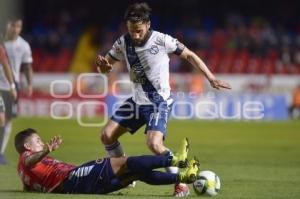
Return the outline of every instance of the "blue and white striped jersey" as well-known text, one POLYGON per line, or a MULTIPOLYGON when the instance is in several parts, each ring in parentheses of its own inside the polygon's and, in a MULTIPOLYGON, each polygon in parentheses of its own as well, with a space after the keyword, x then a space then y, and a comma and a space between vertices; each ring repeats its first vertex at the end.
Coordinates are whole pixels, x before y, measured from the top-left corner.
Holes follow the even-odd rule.
POLYGON ((134 46, 129 34, 122 35, 114 44, 108 54, 114 59, 120 61, 125 60, 130 75, 130 79, 133 84, 133 100, 138 104, 143 104, 158 103, 164 101, 172 102, 170 96, 169 73, 169 58, 168 54, 173 53, 179 55, 183 52, 184 47, 178 40, 166 34, 151 30, 143 46, 134 46))

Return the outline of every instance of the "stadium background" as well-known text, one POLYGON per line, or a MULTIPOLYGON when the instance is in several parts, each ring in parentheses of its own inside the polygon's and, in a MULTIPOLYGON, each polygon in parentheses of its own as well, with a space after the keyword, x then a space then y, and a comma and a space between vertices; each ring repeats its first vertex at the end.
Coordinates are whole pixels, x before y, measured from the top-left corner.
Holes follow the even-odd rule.
MULTIPOLYGON (((177 102, 169 127, 169 135, 166 142, 173 149, 184 135, 192 139, 192 155, 200 156, 204 169, 211 169, 220 175, 223 187, 219 198, 299 198, 300 193, 294 185, 299 184, 299 165, 300 70, 300 28, 299 1, 199 1, 195 0, 161 1, 148 1, 153 10, 151 21, 153 29, 167 33, 177 38, 198 54, 218 77, 227 81, 234 87, 231 91, 214 91, 203 77, 190 66, 175 56, 171 56, 170 70, 172 74, 170 80, 177 102), (263 109, 252 107, 264 114, 261 118, 257 112, 246 118, 243 113, 245 102, 261 102, 263 109), (201 106, 200 110, 194 108, 198 102, 207 102, 206 106, 201 106)), ((19 1, 2 0, 0 6, 0 16, 2 21, 12 13, 22 14, 24 21, 24 29, 22 35, 31 45, 33 54, 34 84, 34 94, 30 99, 22 94, 19 103, 20 117, 14 121, 14 133, 29 126, 39 129, 47 140, 54 133, 60 133, 65 141, 61 151, 55 152, 56 157, 78 164, 105 153, 98 139, 99 126, 107 119, 103 105, 108 105, 108 111, 110 115, 113 104, 127 96, 130 89, 128 84, 123 82, 128 80, 124 64, 120 63, 108 77, 107 96, 101 95, 107 90, 102 76, 90 76, 95 72, 94 59, 97 53, 107 53, 115 39, 127 29, 122 22, 124 10, 132 1, 104 1, 88 0, 79 2, 66 0, 27 0, 19 1), (111 84, 117 80, 123 80, 118 84, 111 84), (51 84, 53 91, 51 95, 51 84)), ((10 163, 6 166, 0 167, 0 198, 21 198, 59 197, 56 195, 20 194, 21 186, 14 168, 17 160, 12 138, 7 152, 10 163)), ((135 190, 126 190, 111 197, 157 197, 170 195, 172 188, 164 186, 155 188, 139 183, 135 190), (152 190, 157 190, 156 195, 152 190)), ((148 153, 141 130, 136 136, 126 136, 121 139, 128 154, 148 153)), ((77 196, 83 198, 90 196, 77 196)))

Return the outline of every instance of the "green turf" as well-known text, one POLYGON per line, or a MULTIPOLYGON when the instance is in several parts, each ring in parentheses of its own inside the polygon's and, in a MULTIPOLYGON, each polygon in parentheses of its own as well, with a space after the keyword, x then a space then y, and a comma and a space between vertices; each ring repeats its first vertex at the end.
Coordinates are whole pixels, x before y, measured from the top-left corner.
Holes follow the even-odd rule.
MULTIPOLYGON (((168 134, 165 144, 172 149, 176 149, 182 138, 186 136, 190 138, 191 148, 190 155, 199 157, 203 170, 209 169, 214 171, 221 177, 221 192, 216 198, 238 199, 243 198, 259 198, 263 199, 272 198, 300 198, 300 121, 278 122, 250 122, 206 121, 171 121, 169 125, 168 134)), ((78 164, 105 155, 103 148, 98 137, 99 128, 93 128, 79 127, 75 120, 59 120, 31 118, 19 118, 14 121, 13 133, 28 127, 34 127, 41 133, 45 140, 49 139, 52 135, 59 134, 63 137, 64 141, 60 149, 51 154, 58 159, 78 164)), ((22 199, 45 198, 95 198, 100 196, 90 195, 66 195, 27 193, 21 193, 21 185, 16 172, 17 155, 13 147, 13 135, 6 153, 10 165, 0 167, 0 199, 18 198, 22 199)), ((126 190, 105 196, 101 198, 153 198, 170 197, 173 190, 173 186, 150 186, 139 182, 133 190, 126 190)), ((149 154, 142 131, 139 131, 135 136, 127 135, 122 137, 121 141, 127 154, 132 155, 149 154)), ((196 197, 192 189, 190 197, 196 197)))

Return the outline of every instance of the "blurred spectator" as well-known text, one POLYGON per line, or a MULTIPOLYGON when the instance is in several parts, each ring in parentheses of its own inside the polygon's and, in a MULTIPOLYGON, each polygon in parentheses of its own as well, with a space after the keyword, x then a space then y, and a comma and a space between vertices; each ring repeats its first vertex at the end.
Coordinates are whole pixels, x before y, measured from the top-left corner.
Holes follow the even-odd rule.
MULTIPOLYGON (((215 5, 211 2, 189 1, 185 3, 181 0, 171 6, 166 12, 164 8, 168 0, 164 1, 150 1, 157 12, 152 15, 152 27, 170 34, 187 44, 191 49, 200 54, 204 61, 208 63, 214 72, 223 73, 236 73, 287 74, 300 74, 300 25, 297 16, 296 2, 294 10, 286 9, 285 2, 277 3, 276 8, 280 9, 281 15, 272 11, 272 16, 264 8, 260 15, 236 1, 237 13, 234 9, 229 12, 226 6, 215 11, 215 5), (239 14, 242 7, 249 14, 239 14), (290 21, 296 21, 293 25, 290 21)), ((25 13, 29 29, 25 30, 25 36, 33 46, 33 55, 35 60, 34 69, 38 72, 64 72, 69 71, 77 73, 93 71, 93 59, 98 50, 106 52, 117 35, 124 31, 124 24, 119 14, 128 3, 128 1, 123 1, 116 4, 113 0, 107 4, 106 8, 98 12, 101 2, 93 1, 89 4, 82 2, 76 2, 68 0, 62 1, 56 1, 46 0, 41 3, 36 0, 34 5, 29 0, 23 5, 28 6, 25 13)), ((179 60, 171 60, 171 72, 191 72, 192 68, 179 60)))
POLYGON ((296 87, 294 91, 293 92, 293 99, 292 104, 290 108, 290 114, 292 118, 297 119, 295 118, 300 118, 300 83, 297 88, 296 87))
POLYGON ((97 33, 97 29, 95 28, 89 28, 81 35, 79 40, 77 46, 74 51, 74 54, 70 68, 70 72, 79 73, 81 73, 89 71, 93 71, 92 67, 94 64, 94 60, 97 54, 98 49, 98 45, 94 42, 94 38, 99 36, 97 33))

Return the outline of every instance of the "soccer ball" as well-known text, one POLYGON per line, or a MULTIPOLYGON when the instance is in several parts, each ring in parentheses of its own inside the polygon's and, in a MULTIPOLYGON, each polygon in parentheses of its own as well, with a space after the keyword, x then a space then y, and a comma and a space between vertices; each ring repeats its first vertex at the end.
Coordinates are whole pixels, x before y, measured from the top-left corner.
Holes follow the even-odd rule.
POLYGON ((205 170, 207 171, 201 171, 197 179, 193 184, 193 186, 194 190, 197 195, 204 195, 213 196, 217 195, 220 190, 221 185, 219 177, 213 172, 211 171, 205 170))

